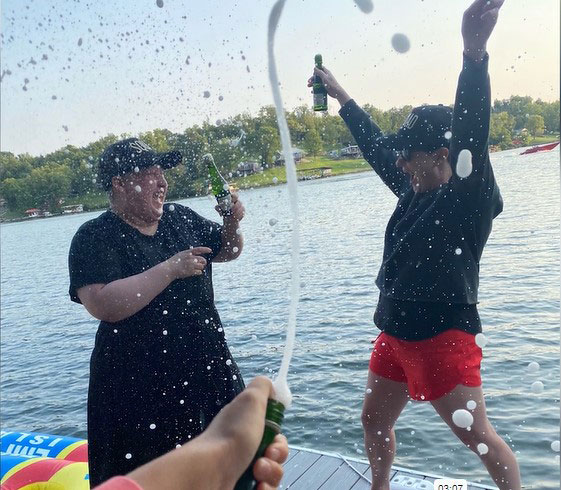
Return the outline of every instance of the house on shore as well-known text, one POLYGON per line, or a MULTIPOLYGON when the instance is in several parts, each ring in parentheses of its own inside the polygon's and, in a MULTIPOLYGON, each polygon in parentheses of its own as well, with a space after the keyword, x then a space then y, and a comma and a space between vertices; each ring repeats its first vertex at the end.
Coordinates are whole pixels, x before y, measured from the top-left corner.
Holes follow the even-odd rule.
POLYGON ((362 153, 357 145, 352 145, 341 149, 340 152, 340 158, 357 158, 362 157, 362 153))
POLYGON ((84 211, 83 206, 83 204, 74 204, 76 205, 72 205, 62 206, 61 211, 62 209, 62 214, 69 214, 80 213, 84 211))
MULTIPOLYGON (((292 149, 292 153, 294 160, 295 164, 299 163, 302 159, 304 156, 305 152, 301 149, 294 147, 292 149)), ((274 163, 276 166, 283 165, 285 160, 285 158, 283 152, 279 151, 280 152, 276 152, 275 157, 274 163)))
POLYGON ((32 209, 25 210, 25 215, 29 218, 36 218, 40 216, 41 214, 41 210, 37 208, 30 208, 32 209))
POLYGON ((258 162, 254 161, 243 161, 238 164, 237 171, 239 175, 248 175, 256 173, 260 171, 261 167, 258 162))

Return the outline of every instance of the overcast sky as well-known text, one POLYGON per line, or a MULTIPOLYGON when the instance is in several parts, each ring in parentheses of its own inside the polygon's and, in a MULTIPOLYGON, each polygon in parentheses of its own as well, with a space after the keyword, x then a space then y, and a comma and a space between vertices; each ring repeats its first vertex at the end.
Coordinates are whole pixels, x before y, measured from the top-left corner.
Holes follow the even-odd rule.
MULTIPOLYGON (((81 147, 108 134, 136 133, 162 127, 177 132, 207 119, 212 122, 243 112, 255 114, 261 106, 273 103, 268 80, 266 43, 268 15, 274 0, 164 0, 161 8, 155 0, 2 0, 1 150, 15 153, 46 154, 69 144, 81 147)), ((461 17, 470 0, 374 0, 374 10, 366 16, 349 0, 287 0, 278 30, 275 47, 285 109, 312 103, 306 81, 312 71, 314 54, 322 53, 325 63, 359 104, 369 103, 383 109, 407 104, 452 103, 461 60, 461 17), (391 38, 394 33, 406 33, 412 48, 402 55, 392 49, 391 38)), ((488 46, 493 99, 525 94, 548 101, 559 99, 559 0, 506 0, 497 27, 488 46)), ((336 114, 337 102, 331 101, 330 113, 336 114)))

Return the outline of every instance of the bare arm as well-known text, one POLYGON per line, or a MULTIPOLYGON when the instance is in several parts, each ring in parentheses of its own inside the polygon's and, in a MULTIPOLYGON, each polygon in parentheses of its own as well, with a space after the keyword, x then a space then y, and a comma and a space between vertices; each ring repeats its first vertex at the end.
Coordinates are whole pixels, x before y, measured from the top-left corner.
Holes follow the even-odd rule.
MULTIPOLYGON (((253 380, 248 387, 220 412, 205 432, 193 440, 169 453, 134 470, 128 477, 136 481, 144 490, 179 490, 183 489, 196 490, 220 490, 233 487, 252 460, 262 436, 267 400, 272 392, 271 382, 267 378, 259 377, 253 380), (220 461, 219 467, 215 466, 216 461, 220 461)), ((278 434, 273 443, 267 448, 264 458, 260 458, 253 467, 255 478, 268 488, 279 486, 283 473, 282 464, 288 457, 288 446, 285 437, 278 434)))
MULTIPOLYGON (((408 185, 408 180, 405 174, 398 169, 395 165, 396 158, 392 151, 379 145, 377 139, 383 135, 379 127, 374 123, 369 115, 362 109, 355 102, 339 83, 331 71, 324 66, 321 70, 315 66, 313 74, 320 77, 327 90, 328 94, 339 102, 341 106, 339 113, 345 122, 366 160, 396 196, 399 196, 408 185)), ((313 77, 308 80, 308 87, 313 86, 313 77)))
MULTIPOLYGON (((221 236, 222 246, 218 254, 213 258, 212 262, 226 262, 236 259, 241 254, 243 247, 243 237, 239 225, 245 214, 245 209, 236 192, 232 192, 232 214, 224 217, 224 222, 221 236)), ((217 205, 216 210, 221 214, 223 213, 217 205)))
POLYGON ((114 323, 129 317, 143 309, 172 282, 177 279, 200 275, 208 262, 201 254, 211 253, 211 249, 204 247, 197 247, 192 249, 179 252, 167 260, 141 273, 105 284, 93 284, 82 287, 77 290, 77 294, 80 300, 90 314, 99 320, 114 323))

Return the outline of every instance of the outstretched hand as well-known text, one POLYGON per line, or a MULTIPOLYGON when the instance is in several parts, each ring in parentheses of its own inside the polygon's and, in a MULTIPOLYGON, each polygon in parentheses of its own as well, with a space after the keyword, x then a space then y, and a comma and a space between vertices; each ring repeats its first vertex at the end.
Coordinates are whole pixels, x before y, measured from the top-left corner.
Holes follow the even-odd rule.
POLYGON ((464 13, 462 24, 462 34, 464 42, 464 53, 476 61, 482 60, 486 51, 486 44, 497 22, 499 11, 505 0, 475 0, 464 13))
MULTIPOLYGON (((251 462, 259 445, 263 434, 267 402, 273 393, 272 383, 267 377, 258 376, 229 404, 225 406, 213 420, 206 431, 200 436, 203 441, 219 441, 227 445, 226 457, 222 459, 222 466, 228 466, 229 473, 232 477, 232 486, 239 478, 251 462)), ((258 488, 270 489, 279 486, 283 474, 282 463, 288 458, 288 444, 286 438, 282 435, 278 434, 266 450, 264 456, 258 459, 253 466, 253 474, 257 481, 261 482, 258 488)))

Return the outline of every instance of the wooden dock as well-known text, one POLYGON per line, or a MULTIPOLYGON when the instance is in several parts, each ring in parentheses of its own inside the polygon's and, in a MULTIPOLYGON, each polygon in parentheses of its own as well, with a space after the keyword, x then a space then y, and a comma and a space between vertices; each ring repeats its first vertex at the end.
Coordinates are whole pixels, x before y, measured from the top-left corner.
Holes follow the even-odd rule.
MULTIPOLYGON (((370 467, 366 460, 344 457, 338 454, 325 453, 300 447, 290 446, 289 456, 284 466, 284 476, 279 488, 297 490, 371 490, 370 482, 371 478, 370 467)), ((434 480, 443 476, 425 474, 393 466, 390 480, 391 490, 434 490, 434 480)), ((497 488, 468 482, 467 490, 497 490, 497 488)))

